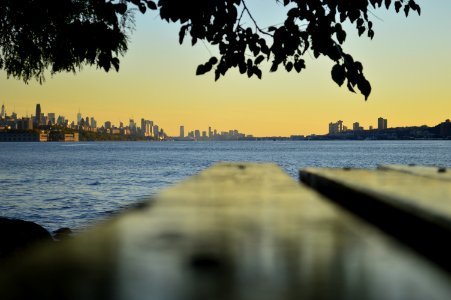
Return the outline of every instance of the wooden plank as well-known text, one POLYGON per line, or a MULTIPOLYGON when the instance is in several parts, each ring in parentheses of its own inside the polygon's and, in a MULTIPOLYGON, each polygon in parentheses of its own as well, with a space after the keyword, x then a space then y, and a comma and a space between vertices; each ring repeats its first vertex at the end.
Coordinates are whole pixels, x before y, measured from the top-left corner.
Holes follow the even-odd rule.
POLYGON ((445 268, 451 271, 451 260, 449 256, 451 249, 451 190, 451 184, 446 180, 436 179, 432 176, 419 176, 405 172, 393 171, 388 169, 380 170, 346 169, 320 169, 308 168, 300 171, 300 177, 302 181, 358 215, 382 228, 408 244, 445 268))
POLYGON ((0 299, 224 299, 410 299, 448 299, 451 294, 451 279, 447 273, 372 226, 358 219, 313 191, 297 183, 273 164, 236 164, 224 163, 213 167, 161 193, 148 206, 126 214, 59 246, 37 249, 27 258, 0 269, 0 299))
POLYGON ((425 166, 413 165, 382 165, 377 168, 381 170, 389 170, 402 172, 414 175, 422 176, 431 178, 441 180, 451 181, 451 169, 444 167, 425 166))

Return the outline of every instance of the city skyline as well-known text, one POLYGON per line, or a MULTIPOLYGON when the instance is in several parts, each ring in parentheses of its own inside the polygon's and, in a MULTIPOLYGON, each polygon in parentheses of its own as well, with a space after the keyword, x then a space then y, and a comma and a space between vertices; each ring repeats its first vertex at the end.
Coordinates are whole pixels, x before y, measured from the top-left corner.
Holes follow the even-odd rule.
POLYGON ((167 132, 154 121, 142 118, 139 120, 129 119, 129 123, 120 122, 116 125, 110 121, 99 122, 92 116, 83 116, 80 110, 77 112, 75 120, 71 120, 64 117, 53 112, 42 113, 41 104, 37 103, 35 109, 35 114, 30 116, 19 116, 16 112, 11 112, 9 116, 6 105, 2 104, 0 112, 0 129, 35 129, 41 126, 51 126, 56 125, 64 128, 113 134, 132 135, 160 139, 164 139, 168 138, 182 140, 229 140, 280 137, 285 138, 290 137, 296 139, 300 138, 333 135, 345 133, 359 132, 376 130, 397 129, 412 127, 432 127, 443 124, 450 125, 449 117, 441 123, 439 119, 433 126, 428 126, 424 124, 409 124, 408 126, 396 127, 389 127, 387 118, 379 117, 376 119, 377 126, 369 125, 365 129, 365 125, 352 119, 352 126, 347 126, 343 120, 328 123, 328 132, 323 134, 311 133, 305 135, 299 134, 295 134, 287 136, 276 136, 266 135, 258 136, 247 133, 243 133, 236 129, 218 130, 210 126, 204 130, 197 128, 190 130, 184 125, 179 125, 179 132, 175 134, 167 132), (35 117, 40 114, 40 119, 35 117))
MULTIPOLYGON (((190 128, 207 128, 212 125, 218 128, 235 127, 258 136, 266 135, 287 136, 294 134, 327 133, 327 123, 338 118, 351 121, 357 119, 360 123, 376 126, 375 119, 382 115, 389 120, 392 127, 400 127, 418 124, 432 126, 437 122, 447 119, 451 112, 451 98, 449 90, 451 41, 444 38, 451 23, 448 13, 451 9, 451 2, 445 1, 436 2, 418 1, 422 9, 421 17, 413 14, 408 17, 383 10, 375 10, 373 17, 375 36, 373 40, 363 37, 358 39, 356 30, 350 27, 344 48, 363 64, 365 73, 374 88, 370 97, 366 103, 361 95, 351 93, 344 87, 339 88, 330 78, 330 69, 333 63, 323 58, 316 60, 306 56, 307 69, 298 74, 282 72, 269 73, 269 65, 263 67, 264 72, 262 80, 240 76, 236 70, 232 70, 223 78, 215 83, 213 75, 195 76, 196 66, 215 54, 216 49, 200 44, 193 47, 189 45, 178 45, 178 25, 166 24, 150 13, 136 16, 136 30, 132 36, 128 53, 121 60, 121 70, 117 73, 113 71, 108 73, 88 67, 75 75, 68 73, 49 75, 42 86, 32 80, 28 85, 0 73, 0 103, 4 103, 9 107, 16 107, 16 112, 21 115, 30 114, 30 107, 38 102, 45 107, 52 107, 63 115, 69 116, 80 109, 88 115, 96 115, 100 123, 109 120, 114 123, 145 114, 159 121, 172 136, 178 134, 180 123, 190 128)), ((268 7, 255 1, 249 1, 249 6, 264 26, 278 23, 280 7, 268 7)))

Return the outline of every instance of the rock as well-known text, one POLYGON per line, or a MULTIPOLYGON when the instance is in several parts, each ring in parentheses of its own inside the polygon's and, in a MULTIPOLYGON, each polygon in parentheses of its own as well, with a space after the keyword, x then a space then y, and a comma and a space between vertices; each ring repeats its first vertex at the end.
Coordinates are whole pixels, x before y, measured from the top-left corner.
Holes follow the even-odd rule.
POLYGON ((35 223, 16 219, 12 219, 0 217, 0 259, 22 251, 39 242, 45 242, 53 241, 52 237, 48 231, 41 226, 35 223))
POLYGON ((59 241, 65 239, 70 238, 72 234, 73 233, 71 229, 67 227, 62 227, 64 228, 60 228, 52 232, 53 234, 54 239, 59 241))

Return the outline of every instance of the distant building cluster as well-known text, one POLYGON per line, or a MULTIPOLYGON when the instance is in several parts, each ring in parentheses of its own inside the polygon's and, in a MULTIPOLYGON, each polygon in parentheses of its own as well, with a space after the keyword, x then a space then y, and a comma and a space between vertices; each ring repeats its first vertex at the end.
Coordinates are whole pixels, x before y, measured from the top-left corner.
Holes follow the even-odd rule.
POLYGON ((253 135, 247 135, 236 130, 223 131, 219 132, 215 129, 208 127, 208 131, 201 131, 198 129, 188 132, 185 136, 185 128, 182 124, 180 127, 180 132, 179 137, 176 137, 175 140, 237 140, 254 139, 253 135))
MULTIPOLYGON (((352 128, 352 130, 348 129, 348 127, 344 125, 342 120, 340 120, 334 123, 333 122, 329 123, 329 129, 328 133, 331 135, 349 132, 349 131, 353 131, 356 132, 365 130, 363 126, 362 125, 361 127, 359 122, 354 122, 352 128)), ((387 125, 387 119, 380 117, 379 116, 378 121, 378 130, 383 130, 388 128, 387 125)), ((373 126, 369 126, 368 130, 373 130, 373 126)))
POLYGON ((0 131, 4 139, 7 137, 11 140, 23 141, 64 140, 69 141, 78 140, 78 136, 73 136, 56 134, 63 129, 121 135, 132 135, 149 138, 149 139, 164 140, 167 136, 163 129, 152 121, 142 118, 138 125, 133 119, 129 119, 129 125, 124 125, 121 121, 118 127, 114 125, 109 121, 106 121, 103 125, 99 127, 96 118, 87 116, 84 118, 80 112, 77 113, 76 120, 71 122, 63 116, 56 117, 55 113, 49 112, 46 116, 42 111, 40 104, 36 104, 35 114, 30 117, 25 117, 19 118, 14 112, 9 116, 3 103, 0 113, 0 131), (21 132, 14 132, 14 136, 11 131, 33 131, 42 131, 38 137, 31 133, 21 132), (4 133, 9 131, 9 136, 4 133))

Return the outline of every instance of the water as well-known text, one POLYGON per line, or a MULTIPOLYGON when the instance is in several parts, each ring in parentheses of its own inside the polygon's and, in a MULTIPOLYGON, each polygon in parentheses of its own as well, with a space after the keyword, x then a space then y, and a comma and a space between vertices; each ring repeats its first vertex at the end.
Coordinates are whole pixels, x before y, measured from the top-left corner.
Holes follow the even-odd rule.
POLYGON ((451 141, 272 141, 242 141, 238 142, 98 142, 84 143, 0 143, 0 216, 23 219, 37 222, 52 231, 62 227, 67 227, 80 230, 120 210, 152 196, 160 189, 193 175, 219 161, 240 161, 275 162, 296 179, 298 169, 304 167, 346 167, 373 168, 380 164, 407 164, 411 163, 428 165, 451 166, 451 141))

